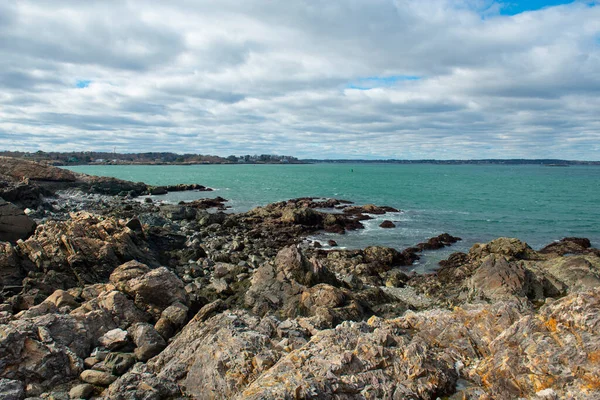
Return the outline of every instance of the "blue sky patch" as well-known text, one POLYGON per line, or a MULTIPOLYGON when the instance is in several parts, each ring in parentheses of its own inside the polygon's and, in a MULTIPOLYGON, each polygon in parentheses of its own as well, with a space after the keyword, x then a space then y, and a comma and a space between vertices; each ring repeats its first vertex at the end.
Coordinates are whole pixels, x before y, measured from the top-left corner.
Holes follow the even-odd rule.
POLYGON ((78 88, 84 88, 88 87, 91 83, 93 81, 89 80, 77 80, 75 86, 78 88))
POLYGON ((359 78, 355 81, 348 84, 346 88, 362 90, 367 90, 378 87, 388 87, 393 85, 399 82, 420 80, 422 78, 418 76, 408 75, 394 75, 390 76, 375 76, 359 78))
POLYGON ((500 14, 505 15, 515 15, 524 12, 528 11, 532 11, 554 6, 565 4, 570 4, 574 1, 556 0, 507 0, 502 2, 502 6, 500 10, 500 14))

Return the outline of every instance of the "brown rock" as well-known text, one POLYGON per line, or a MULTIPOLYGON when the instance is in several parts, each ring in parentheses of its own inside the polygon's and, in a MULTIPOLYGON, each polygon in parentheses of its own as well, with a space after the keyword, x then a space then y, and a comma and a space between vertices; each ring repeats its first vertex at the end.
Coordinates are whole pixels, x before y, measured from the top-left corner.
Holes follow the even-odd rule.
POLYGON ((93 385, 104 386, 108 386, 117 379, 117 377, 109 373, 101 371, 93 370, 85 370, 80 374, 80 379, 85 382, 93 385))
POLYGON ((49 181, 72 182, 76 181, 76 174, 71 171, 34 162, 20 159, 5 157, 0 157, 0 164, 2 167, 2 172, 16 180, 20 180, 27 179, 35 181, 49 181))

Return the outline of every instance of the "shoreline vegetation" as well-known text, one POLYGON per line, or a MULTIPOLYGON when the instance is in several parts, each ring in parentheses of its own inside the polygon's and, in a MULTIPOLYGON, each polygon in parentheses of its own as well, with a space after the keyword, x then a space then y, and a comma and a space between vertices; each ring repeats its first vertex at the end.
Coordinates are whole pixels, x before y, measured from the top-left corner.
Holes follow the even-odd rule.
POLYGON ((363 227, 362 221, 397 210, 383 205, 357 204, 341 199, 295 198, 239 213, 226 213, 227 199, 219 198, 169 204, 137 199, 144 194, 182 190, 211 190, 200 184, 162 187, 86 175, 48 165, 47 153, 37 154, 43 163, 0 156, 0 398, 15 399, 312 399, 497 399, 520 398, 536 400, 600 398, 600 252, 585 238, 568 237, 536 250, 516 238, 499 238, 450 255, 433 274, 410 274, 407 268, 425 252, 451 246, 461 239, 446 233, 404 249, 375 246, 349 251, 308 239, 321 232, 343 233, 363 227))
POLYGON ((55 166, 98 165, 207 165, 221 164, 225 165, 248 164, 282 164, 347 163, 352 164, 369 163, 406 164, 432 164, 455 165, 543 165, 553 167, 563 167, 575 165, 600 165, 600 161, 565 160, 559 159, 475 159, 453 160, 419 159, 415 160, 387 159, 301 159, 292 156, 267 154, 257 155, 232 155, 225 157, 212 155, 190 154, 181 154, 165 152, 132 153, 100 152, 46 152, 40 151, 34 152, 0 151, 0 156, 9 157, 44 163, 55 166))

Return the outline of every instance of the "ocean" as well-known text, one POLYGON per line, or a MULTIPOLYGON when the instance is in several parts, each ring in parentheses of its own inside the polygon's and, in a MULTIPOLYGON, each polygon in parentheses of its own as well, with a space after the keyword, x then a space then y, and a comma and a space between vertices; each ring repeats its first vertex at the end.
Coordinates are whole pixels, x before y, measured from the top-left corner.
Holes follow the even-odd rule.
POLYGON ((462 241, 446 249, 426 253, 424 258, 413 267, 416 272, 426 272, 436 267, 438 261, 455 251, 467 251, 475 243, 489 241, 500 236, 517 237, 536 249, 567 236, 588 237, 596 247, 600 244, 600 166, 551 167, 538 165, 335 164, 305 164, 301 165, 204 165, 182 166, 93 165, 69 167, 73 171, 94 175, 108 176, 155 185, 170 185, 182 183, 196 183, 214 188, 215 192, 183 192, 154 197, 158 200, 175 202, 199 198, 220 196, 228 199, 232 211, 245 211, 257 206, 298 197, 331 197, 353 201, 358 204, 386 205, 401 209, 399 213, 387 214, 365 222, 365 229, 343 235, 323 234, 314 238, 325 242, 330 239, 335 239, 341 248, 360 248, 371 245, 380 245, 403 249, 445 232, 461 237, 462 241), (384 229, 377 226, 385 219, 391 219, 397 228, 384 229))

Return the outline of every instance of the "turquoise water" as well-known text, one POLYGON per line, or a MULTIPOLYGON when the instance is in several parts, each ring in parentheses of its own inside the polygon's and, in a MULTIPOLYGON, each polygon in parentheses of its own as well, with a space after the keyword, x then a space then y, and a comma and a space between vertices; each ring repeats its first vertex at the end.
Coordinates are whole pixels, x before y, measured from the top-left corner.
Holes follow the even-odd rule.
POLYGON ((80 166, 69 168, 75 171, 95 175, 109 176, 156 185, 187 183, 197 183, 218 189, 214 192, 174 193, 166 198, 172 201, 188 200, 192 197, 222 196, 228 199, 234 211, 245 211, 255 206, 297 197, 333 197, 350 200, 360 204, 371 203, 399 208, 402 212, 367 222, 367 229, 345 235, 332 236, 342 246, 350 248, 376 244, 402 249, 444 232, 464 238, 461 243, 445 251, 430 253, 422 265, 429 264, 453 251, 466 250, 475 242, 485 242, 500 236, 518 237, 537 248, 566 236, 589 237, 595 246, 600 245, 600 167, 593 166, 551 167, 528 165, 509 166, 501 165, 442 165, 422 164, 404 165, 382 164, 313 164, 309 165, 208 165, 186 166, 80 166), (397 228, 386 230, 377 226, 385 218, 397 221, 397 228))

